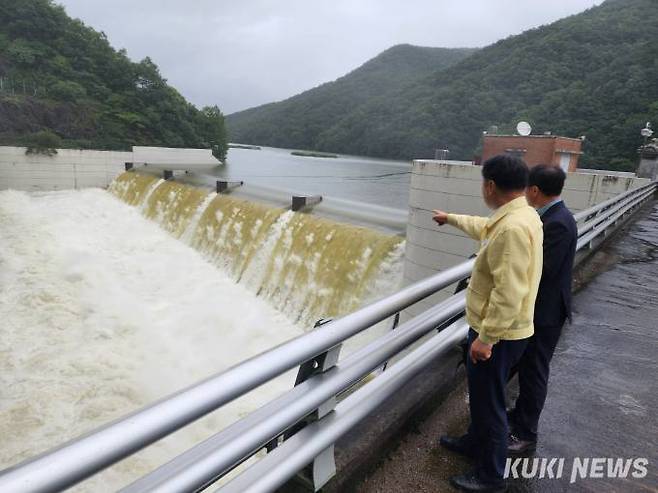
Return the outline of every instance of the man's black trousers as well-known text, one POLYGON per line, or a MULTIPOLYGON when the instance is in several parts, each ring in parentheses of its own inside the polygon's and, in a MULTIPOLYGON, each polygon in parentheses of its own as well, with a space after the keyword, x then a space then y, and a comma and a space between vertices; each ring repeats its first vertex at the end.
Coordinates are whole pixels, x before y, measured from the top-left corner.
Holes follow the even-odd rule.
MULTIPOLYGON (((507 455, 508 437, 505 391, 511 368, 518 363, 527 345, 527 339, 521 340, 501 340, 493 346, 492 355, 489 360, 473 363, 467 356, 467 372, 471 423, 468 433, 468 438, 476 455, 476 472, 481 480, 492 483, 500 483, 503 479, 507 455)), ((477 333, 470 328, 468 340, 469 350, 471 344, 477 337, 477 333)))
POLYGON ((510 416, 514 433, 519 439, 536 441, 539 418, 544 406, 547 394, 547 389, 550 370, 550 362, 562 331, 562 326, 557 327, 535 327, 535 333, 528 341, 527 347, 518 365, 519 393, 514 409, 510 416))

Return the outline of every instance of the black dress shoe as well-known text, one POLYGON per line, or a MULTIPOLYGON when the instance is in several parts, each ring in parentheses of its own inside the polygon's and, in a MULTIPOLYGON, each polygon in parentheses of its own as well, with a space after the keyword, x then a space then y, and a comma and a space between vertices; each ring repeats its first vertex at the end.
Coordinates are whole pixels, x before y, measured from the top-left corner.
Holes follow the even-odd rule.
POLYGON ((450 484, 458 490, 469 492, 494 493, 501 493, 507 491, 507 486, 504 480, 495 483, 482 481, 474 471, 469 472, 461 475, 457 475, 450 478, 450 484))
POLYGON ((439 441, 440 445, 445 448, 469 458, 473 459, 477 456, 472 443, 467 434, 459 437, 442 436, 439 441))
POLYGON ((522 439, 511 433, 508 438, 508 452, 514 454, 522 454, 531 452, 535 451, 537 445, 536 441, 522 439))

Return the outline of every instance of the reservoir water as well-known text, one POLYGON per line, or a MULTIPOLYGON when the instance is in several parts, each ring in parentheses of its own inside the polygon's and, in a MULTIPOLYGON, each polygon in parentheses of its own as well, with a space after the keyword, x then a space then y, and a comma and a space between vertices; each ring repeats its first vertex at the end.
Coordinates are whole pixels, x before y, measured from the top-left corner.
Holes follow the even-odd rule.
POLYGON ((259 150, 231 148, 228 153, 226 165, 220 168, 216 175, 231 181, 239 181, 310 194, 317 194, 370 203, 400 209, 407 209, 408 203, 411 163, 402 161, 395 161, 372 158, 340 155, 336 158, 322 158, 291 155, 292 150, 263 147, 259 150))

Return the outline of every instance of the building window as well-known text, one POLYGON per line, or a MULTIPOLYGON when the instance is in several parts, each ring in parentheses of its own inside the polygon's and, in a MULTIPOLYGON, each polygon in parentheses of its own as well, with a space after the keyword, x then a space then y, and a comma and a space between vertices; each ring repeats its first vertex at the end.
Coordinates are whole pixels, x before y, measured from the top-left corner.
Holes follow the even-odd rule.
POLYGON ((527 151, 526 149, 506 149, 505 152, 508 155, 519 158, 523 158, 527 151))

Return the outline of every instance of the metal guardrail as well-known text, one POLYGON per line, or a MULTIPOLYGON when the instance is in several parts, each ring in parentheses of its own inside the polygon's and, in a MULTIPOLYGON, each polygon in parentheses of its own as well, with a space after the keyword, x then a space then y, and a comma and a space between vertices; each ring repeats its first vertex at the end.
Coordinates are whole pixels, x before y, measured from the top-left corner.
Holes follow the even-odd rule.
POLYGON ((574 215, 575 221, 585 221, 578 228, 579 237, 577 247, 578 252, 586 246, 591 249, 595 246, 593 242, 601 237, 605 238, 607 235, 608 228, 618 223, 622 218, 626 214, 649 199, 655 192, 658 187, 656 181, 649 184, 627 192, 574 215))
POLYGON ((613 206, 620 201, 631 196, 636 195, 644 191, 651 190, 655 190, 656 182, 652 182, 645 185, 628 191, 618 195, 589 208, 574 214, 574 219, 578 222, 584 219, 592 217, 613 206))
MULTIPOLYGON (((445 328, 337 404, 334 397, 349 388, 403 350, 464 311, 465 297, 463 291, 397 327, 336 364, 321 368, 312 376, 286 393, 123 489, 123 493, 199 491, 209 486, 255 453, 269 445, 270 453, 219 489, 221 493, 273 491, 312 462, 311 479, 317 489, 333 476, 333 443, 433 360, 465 338, 467 327, 462 318, 445 328), (315 420, 282 442, 281 436, 296 423, 323 408, 315 420)), ((440 290, 469 277, 474 261, 470 260, 405 288, 394 294, 261 354, 64 445, 0 472, 0 489, 3 493, 26 492, 57 492, 68 488, 209 413, 290 369, 312 360, 316 361, 346 340, 440 290)), ((620 220, 649 199, 657 188, 656 182, 623 194, 575 215, 580 220, 578 250, 590 247, 620 220)))

